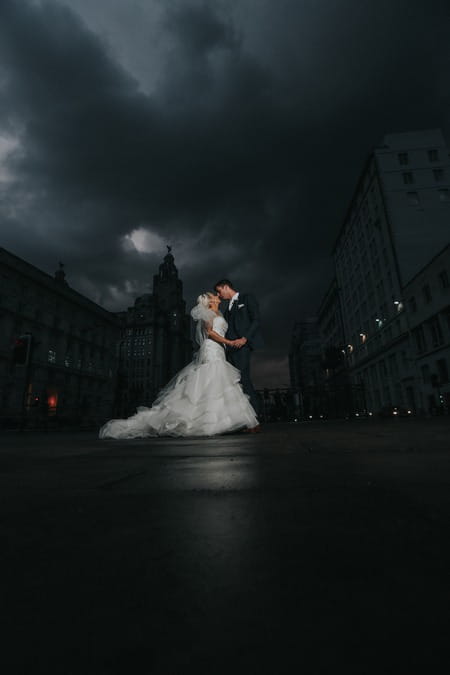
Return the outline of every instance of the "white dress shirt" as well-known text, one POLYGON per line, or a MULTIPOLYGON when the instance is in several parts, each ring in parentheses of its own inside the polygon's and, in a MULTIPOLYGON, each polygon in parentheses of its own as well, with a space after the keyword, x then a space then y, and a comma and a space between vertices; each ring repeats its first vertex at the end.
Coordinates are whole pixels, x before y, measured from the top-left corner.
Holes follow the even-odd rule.
POLYGON ((229 308, 228 306, 229 311, 231 310, 234 303, 235 302, 237 301, 239 296, 239 292, 236 292, 232 298, 231 299, 229 303, 229 308))

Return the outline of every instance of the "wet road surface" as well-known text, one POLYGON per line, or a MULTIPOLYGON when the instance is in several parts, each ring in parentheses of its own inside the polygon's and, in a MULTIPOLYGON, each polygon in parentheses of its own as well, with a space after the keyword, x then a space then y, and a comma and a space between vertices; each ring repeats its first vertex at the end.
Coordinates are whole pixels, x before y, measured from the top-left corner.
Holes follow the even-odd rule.
POLYGON ((450 472, 450 420, 437 419, 316 423, 301 425, 267 425, 260 435, 233 435, 210 439, 156 439, 129 441, 98 441, 93 434, 5 432, 0 436, 0 509, 2 604, 5 673, 107 674, 112 673, 321 673, 345 669, 348 674, 442 672, 448 668, 450 472))

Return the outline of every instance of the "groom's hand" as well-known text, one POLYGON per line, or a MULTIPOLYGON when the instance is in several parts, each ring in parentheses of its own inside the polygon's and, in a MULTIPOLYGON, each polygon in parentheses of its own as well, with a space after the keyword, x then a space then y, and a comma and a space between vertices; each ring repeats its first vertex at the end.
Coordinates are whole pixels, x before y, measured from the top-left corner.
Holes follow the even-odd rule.
POLYGON ((234 342, 234 346, 239 349, 240 348, 244 346, 247 342, 247 338, 243 337, 240 338, 235 340, 234 342))

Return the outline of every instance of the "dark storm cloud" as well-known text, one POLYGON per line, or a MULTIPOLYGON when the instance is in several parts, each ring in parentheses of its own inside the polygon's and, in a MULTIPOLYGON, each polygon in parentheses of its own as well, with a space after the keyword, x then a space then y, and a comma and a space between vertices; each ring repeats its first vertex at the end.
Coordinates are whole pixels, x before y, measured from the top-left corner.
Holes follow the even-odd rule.
POLYGON ((329 251, 366 152, 388 132, 439 126, 448 132, 449 13, 444 2, 380 2, 343 1, 258 3, 248 0, 225 3, 164 2, 158 29, 163 50, 152 90, 148 92, 129 67, 126 71, 115 48, 80 18, 76 3, 2 1, 0 8, 0 148, 11 148, 4 162, 5 180, 1 184, 3 245, 50 271, 62 256, 72 284, 113 308, 132 300, 133 294, 146 291, 166 241, 172 242, 189 301, 219 276, 231 276, 239 287, 254 290, 260 297, 266 322, 268 365, 286 352, 293 317, 313 312, 331 274, 329 251))

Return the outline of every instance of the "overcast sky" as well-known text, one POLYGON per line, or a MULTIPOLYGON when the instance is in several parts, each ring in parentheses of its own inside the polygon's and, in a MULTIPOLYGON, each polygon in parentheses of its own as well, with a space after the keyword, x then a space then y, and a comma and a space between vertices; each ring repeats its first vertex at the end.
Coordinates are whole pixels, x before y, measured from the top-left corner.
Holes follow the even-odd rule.
POLYGON ((439 127, 450 140, 450 8, 445 0, 63 0, 51 2, 0 0, 0 245, 51 274, 62 259, 70 285, 111 310, 121 309, 133 303, 136 296, 151 289, 152 276, 166 251, 166 243, 172 244, 189 308, 198 293, 210 288, 220 276, 230 276, 238 289, 256 293, 261 305, 267 347, 256 360, 255 384, 288 385, 287 354, 293 320, 313 314, 332 276, 331 249, 361 167, 372 146, 379 144, 385 133, 439 127))

